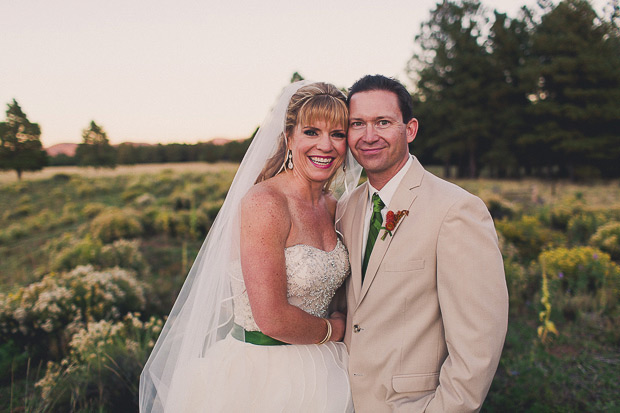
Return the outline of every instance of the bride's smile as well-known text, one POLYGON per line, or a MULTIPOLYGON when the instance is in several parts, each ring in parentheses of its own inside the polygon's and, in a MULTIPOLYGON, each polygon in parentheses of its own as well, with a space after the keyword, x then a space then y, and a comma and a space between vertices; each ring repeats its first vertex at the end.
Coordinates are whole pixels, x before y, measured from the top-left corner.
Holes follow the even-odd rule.
POLYGON ((289 144, 292 154, 293 170, 296 175, 313 182, 324 182, 333 176, 337 168, 342 165, 347 149, 345 125, 331 123, 324 120, 316 120, 305 125, 297 126, 289 140, 289 144))

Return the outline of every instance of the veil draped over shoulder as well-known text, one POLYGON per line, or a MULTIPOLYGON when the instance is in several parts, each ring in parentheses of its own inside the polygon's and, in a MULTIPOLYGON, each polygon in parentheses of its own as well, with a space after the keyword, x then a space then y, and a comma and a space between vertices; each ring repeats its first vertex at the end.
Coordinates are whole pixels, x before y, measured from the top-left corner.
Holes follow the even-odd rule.
MULTIPOLYGON (((152 352, 142 372, 140 379, 139 399, 140 413, 163 412, 175 372, 178 367, 202 356, 214 343, 225 338, 233 326, 233 295, 230 283, 232 266, 239 261, 240 242, 239 238, 240 230, 239 221, 240 201, 255 182, 266 162, 276 151, 280 137, 284 130, 286 112, 291 98, 298 89, 314 82, 306 80, 289 84, 282 92, 276 103, 256 134, 236 174, 222 207, 211 228, 188 275, 152 352)), ((340 169, 333 184, 334 194, 347 193, 356 187, 362 169, 347 150, 345 173, 340 169)), ((223 372, 212 372, 219 375, 223 372)))

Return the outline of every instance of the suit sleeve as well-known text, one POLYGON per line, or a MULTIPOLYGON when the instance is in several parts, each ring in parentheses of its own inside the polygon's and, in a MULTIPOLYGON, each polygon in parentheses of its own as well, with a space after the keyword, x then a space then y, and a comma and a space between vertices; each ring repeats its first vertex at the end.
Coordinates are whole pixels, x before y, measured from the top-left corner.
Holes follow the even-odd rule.
POLYGON ((437 280, 438 298, 444 326, 448 355, 440 370, 439 385, 426 408, 426 412, 468 412, 479 411, 489 389, 498 365, 507 329, 508 311, 508 296, 502 259, 492 218, 483 202, 477 197, 468 195, 455 203, 448 211, 439 232, 437 248, 437 280))

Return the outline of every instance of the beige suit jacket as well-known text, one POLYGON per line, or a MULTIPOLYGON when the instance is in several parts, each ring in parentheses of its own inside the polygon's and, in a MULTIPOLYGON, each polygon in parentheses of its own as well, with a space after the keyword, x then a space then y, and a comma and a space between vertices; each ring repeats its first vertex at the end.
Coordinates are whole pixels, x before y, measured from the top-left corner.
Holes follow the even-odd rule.
POLYGON ((368 185, 364 184, 357 188, 346 201, 339 205, 343 214, 337 226, 349 251, 352 275, 346 283, 347 319, 345 341, 350 354, 349 373, 356 412, 466 412, 479 410, 486 396, 498 364, 506 333, 508 313, 508 298, 502 259, 492 218, 481 200, 462 189, 431 174, 414 158, 413 163, 401 182, 388 208, 393 211, 408 210, 409 214, 400 221, 393 234, 381 241, 382 229, 372 252, 363 284, 361 278, 363 223, 368 200, 368 185))

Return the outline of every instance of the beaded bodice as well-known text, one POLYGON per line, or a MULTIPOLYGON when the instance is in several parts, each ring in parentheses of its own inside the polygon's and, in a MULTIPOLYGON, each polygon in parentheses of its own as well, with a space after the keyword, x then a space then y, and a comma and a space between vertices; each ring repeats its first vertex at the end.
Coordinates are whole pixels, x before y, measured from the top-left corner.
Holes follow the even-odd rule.
MULTIPOLYGON (((345 247, 339 239, 333 251, 324 251, 315 247, 300 244, 285 248, 285 256, 287 280, 287 294, 289 303, 317 317, 327 317, 328 306, 335 293, 336 289, 342 284, 350 272, 348 253, 345 247)), ((232 278, 232 286, 234 298, 234 309, 235 323, 250 331, 258 331, 259 329, 254 320, 242 275, 240 265, 232 278)))

